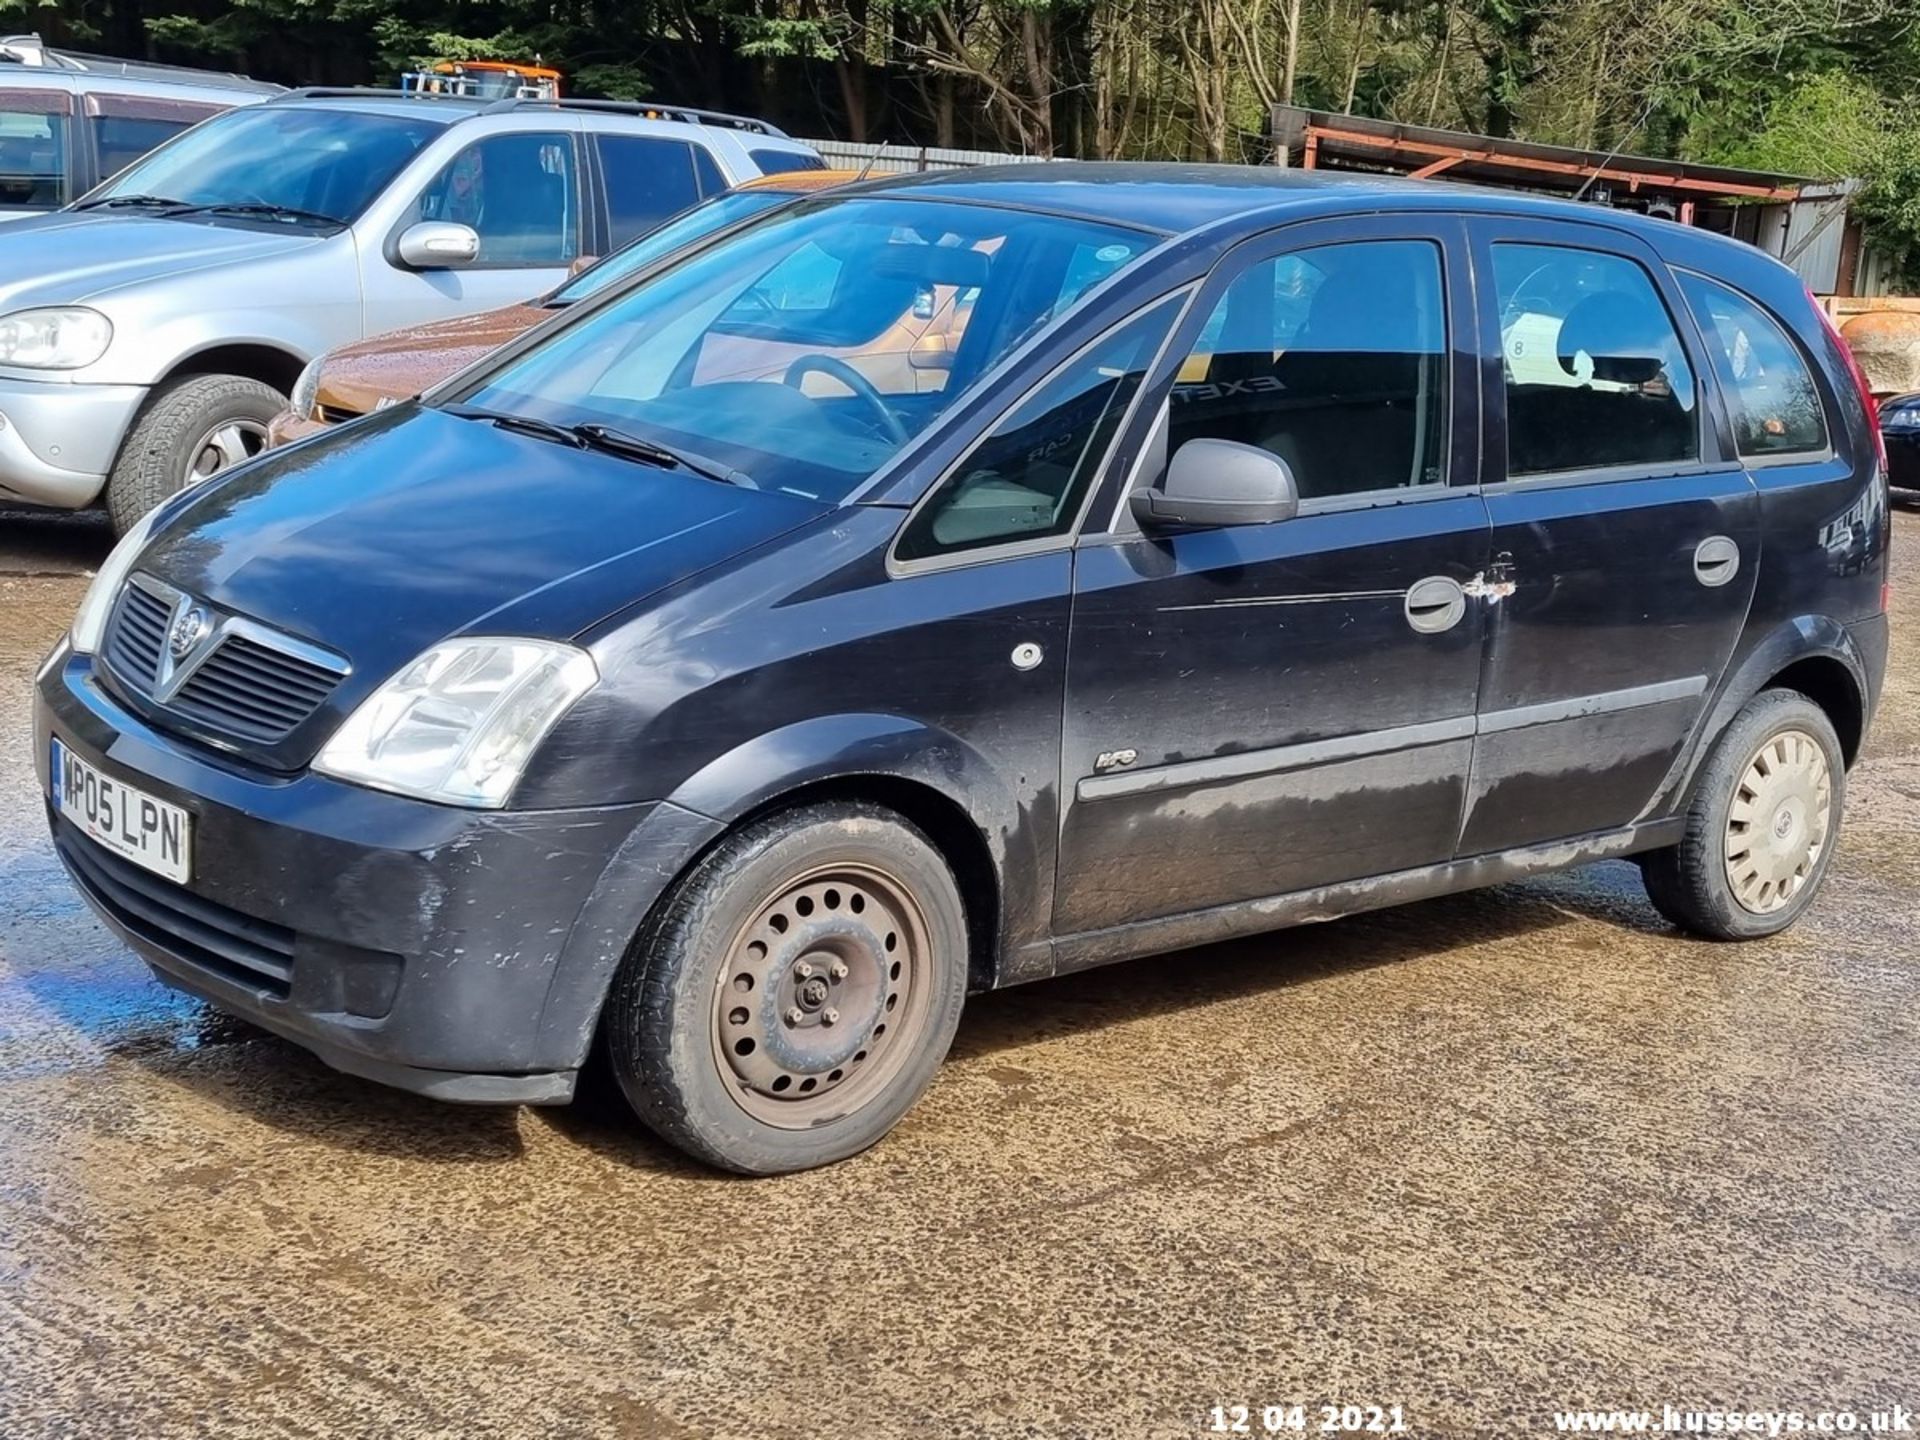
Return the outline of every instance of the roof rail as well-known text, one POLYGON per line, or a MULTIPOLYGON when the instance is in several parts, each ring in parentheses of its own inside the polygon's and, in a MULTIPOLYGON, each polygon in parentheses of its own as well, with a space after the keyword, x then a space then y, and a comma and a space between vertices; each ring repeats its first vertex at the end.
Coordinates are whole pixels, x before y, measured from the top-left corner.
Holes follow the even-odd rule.
POLYGON ((129 59, 47 46, 38 34, 32 32, 0 36, 0 60, 55 72, 109 74, 131 79, 201 85, 211 88, 236 88, 262 93, 280 93, 281 86, 235 72, 143 59, 129 59))
POLYGON ((642 118, 725 127, 782 139, 791 137, 771 123, 750 117, 655 102, 602 100, 571 98, 508 97, 485 100, 479 97, 382 87, 346 87, 310 86, 287 91, 274 98, 283 101, 317 98, 373 97, 463 103, 475 106, 477 113, 494 114, 524 109, 570 110, 629 115, 642 118))
POLYGON ((498 100, 489 107, 490 113, 518 108, 547 108, 623 114, 644 118, 723 127, 779 138, 789 138, 784 131, 763 120, 734 114, 650 101, 626 101, 583 99, 564 97, 553 99, 525 97, 498 100))

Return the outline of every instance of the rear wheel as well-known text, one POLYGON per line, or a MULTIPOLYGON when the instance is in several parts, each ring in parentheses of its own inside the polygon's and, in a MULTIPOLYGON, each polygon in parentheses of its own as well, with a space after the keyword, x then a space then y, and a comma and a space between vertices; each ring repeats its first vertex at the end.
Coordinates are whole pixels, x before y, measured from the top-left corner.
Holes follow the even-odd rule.
POLYGON ((107 505, 116 533, 122 534, 154 507, 183 488, 202 483, 259 454, 266 447, 268 423, 287 405, 284 396, 261 382, 229 374, 180 377, 158 388, 130 431, 108 480, 107 505))
POLYGON ((615 1075, 638 1115, 665 1139, 714 1164, 755 1175, 827 1164, 865 1150, 889 1130, 924 1091, 951 1042, 964 1000, 967 975, 967 920, 950 871, 930 842, 905 820, 876 806, 842 803, 798 809, 761 821, 724 840, 679 885, 623 963, 608 1000, 604 1032, 615 1075))
POLYGON ((1798 692, 1772 689, 1751 700, 1717 742, 1699 777, 1679 844, 1643 857, 1642 868, 1649 896, 1661 913, 1676 924, 1714 939, 1750 939, 1775 934, 1791 925, 1813 900, 1831 862, 1842 816, 1845 782, 1844 756, 1826 713, 1798 692))

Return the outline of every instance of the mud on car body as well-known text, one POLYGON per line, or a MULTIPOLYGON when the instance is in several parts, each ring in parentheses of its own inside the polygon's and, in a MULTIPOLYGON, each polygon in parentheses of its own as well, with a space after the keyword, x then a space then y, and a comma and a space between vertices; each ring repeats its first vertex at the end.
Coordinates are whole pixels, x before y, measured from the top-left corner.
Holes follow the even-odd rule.
POLYGON ((1871 415, 1844 353, 1788 270, 1731 240, 1588 209, 1410 184, 1203 168, 1051 165, 904 179, 782 208, 662 272, 593 297, 423 402, 398 405, 170 502, 119 547, 39 681, 35 740, 56 846, 87 898, 164 978, 311 1047, 335 1067, 455 1100, 562 1101, 597 1041, 641 1118, 709 1162, 762 1174, 836 1160, 874 1143, 930 1083, 969 992, 1611 856, 1638 857, 1653 901, 1672 921, 1719 939, 1770 935, 1818 894, 1884 667, 1887 503, 1871 415), (940 286, 974 298, 938 390, 783 348, 940 286), (1522 279, 1552 314, 1553 366, 1502 367, 1502 320, 1522 279), (778 330, 779 367, 702 366, 761 327, 778 330), (808 286, 762 284, 803 255, 808 286))

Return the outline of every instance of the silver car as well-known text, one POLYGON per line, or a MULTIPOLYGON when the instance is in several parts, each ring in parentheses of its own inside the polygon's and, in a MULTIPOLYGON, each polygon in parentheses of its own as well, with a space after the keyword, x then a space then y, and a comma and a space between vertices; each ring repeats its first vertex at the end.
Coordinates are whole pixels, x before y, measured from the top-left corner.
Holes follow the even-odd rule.
POLYGON ((120 531, 165 497, 257 454, 312 358, 367 334, 494 308, 553 287, 582 256, 604 253, 695 201, 762 172, 822 165, 815 152, 756 121, 666 107, 595 102, 404 97, 392 92, 305 90, 213 118, 152 153, 65 211, 0 227, 0 498, 74 509, 103 498, 120 531))

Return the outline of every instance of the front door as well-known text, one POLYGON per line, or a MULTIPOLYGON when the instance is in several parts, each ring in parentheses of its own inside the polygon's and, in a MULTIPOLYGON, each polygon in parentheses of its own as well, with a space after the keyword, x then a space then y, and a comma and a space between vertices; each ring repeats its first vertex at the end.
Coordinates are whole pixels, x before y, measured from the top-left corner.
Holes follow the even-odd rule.
POLYGON ((366 308, 365 330, 371 334, 527 302, 560 284, 583 249, 582 189, 573 134, 561 131, 503 133, 481 138, 462 149, 427 183, 395 231, 422 220, 468 224, 479 236, 479 253, 472 263, 444 269, 414 271, 391 257, 391 244, 363 249, 361 260, 366 308))
POLYGON ((1271 524, 1142 535, 1119 502, 1077 550, 1062 763, 1063 823, 1056 887, 1055 934, 1083 933, 1445 861, 1453 856, 1471 754, 1484 608, 1470 594, 1488 559, 1486 511, 1472 485, 1479 430, 1464 227, 1445 218, 1385 217, 1291 227, 1229 255, 1194 306, 1158 372, 1165 399, 1138 483, 1151 483, 1182 444, 1205 437, 1261 446, 1288 463, 1303 501, 1297 517, 1271 524))
POLYGON ((1492 218, 1473 222, 1484 334, 1499 334, 1504 364, 1487 372, 1487 503, 1493 526, 1491 600, 1472 788, 1460 852, 1479 855, 1629 824, 1645 810, 1705 706, 1742 631, 1758 568, 1758 509, 1752 481, 1709 416, 1709 369, 1672 275, 1650 250, 1629 236, 1595 227, 1492 218))

